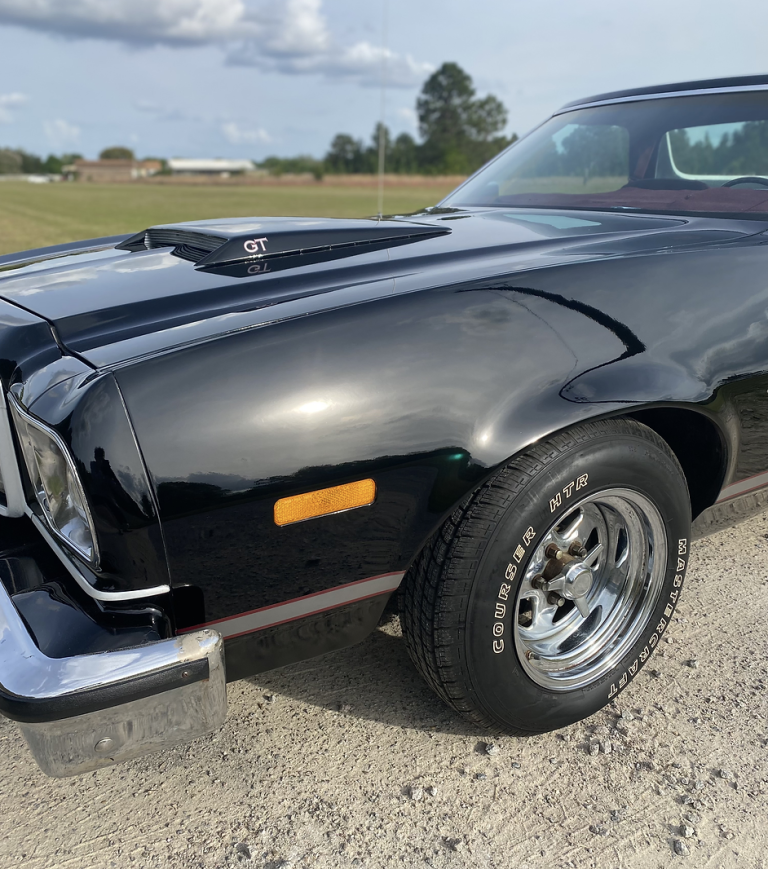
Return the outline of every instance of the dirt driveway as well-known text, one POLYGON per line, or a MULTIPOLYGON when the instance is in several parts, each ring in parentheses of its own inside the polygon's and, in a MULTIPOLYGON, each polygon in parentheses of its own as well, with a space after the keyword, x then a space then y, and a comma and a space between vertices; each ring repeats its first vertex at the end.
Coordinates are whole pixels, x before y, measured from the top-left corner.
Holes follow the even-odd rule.
POLYGON ((670 632, 642 676, 602 714, 564 731, 527 739, 492 739, 466 725, 428 692, 410 664, 394 619, 357 647, 230 686, 228 722, 219 734, 161 755, 75 779, 48 780, 37 769, 12 723, 0 718, 0 866, 49 867, 465 867, 600 867, 768 867, 768 743, 766 663, 768 659, 768 515, 695 544, 685 592, 670 632))

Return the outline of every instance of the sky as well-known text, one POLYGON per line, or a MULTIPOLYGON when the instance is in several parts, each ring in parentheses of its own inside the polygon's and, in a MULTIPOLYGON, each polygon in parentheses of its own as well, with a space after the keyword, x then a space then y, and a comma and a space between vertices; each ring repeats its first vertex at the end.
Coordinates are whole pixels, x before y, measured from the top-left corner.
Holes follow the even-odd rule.
POLYGON ((768 3, 764 0, 645 0, 641 4, 606 0, 471 0, 137 0, 0 0, 0 147, 19 147, 36 154, 79 152, 92 159, 106 146, 126 145, 140 156, 243 157, 259 160, 271 154, 323 156, 336 132, 346 132, 368 141, 382 110, 382 69, 385 78, 384 119, 392 131, 418 134, 414 103, 425 78, 445 61, 456 61, 472 76, 479 95, 494 93, 509 109, 508 133, 523 134, 563 104, 580 97, 616 89, 723 76, 768 73, 768 3))

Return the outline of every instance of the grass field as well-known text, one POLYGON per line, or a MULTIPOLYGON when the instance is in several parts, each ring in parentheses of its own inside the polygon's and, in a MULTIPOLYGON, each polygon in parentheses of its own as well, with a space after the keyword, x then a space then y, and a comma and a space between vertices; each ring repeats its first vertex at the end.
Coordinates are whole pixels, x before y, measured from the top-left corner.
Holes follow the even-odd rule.
MULTIPOLYGON (((373 214, 377 211, 377 190, 373 187, 334 186, 330 184, 250 186, 119 184, 108 185, 68 183, 36 185, 23 181, 0 182, 0 254, 81 239, 142 230, 155 224, 219 217, 283 215, 361 217, 373 214)), ((406 213, 439 201, 452 188, 400 186, 391 186, 385 192, 385 212, 406 213)))

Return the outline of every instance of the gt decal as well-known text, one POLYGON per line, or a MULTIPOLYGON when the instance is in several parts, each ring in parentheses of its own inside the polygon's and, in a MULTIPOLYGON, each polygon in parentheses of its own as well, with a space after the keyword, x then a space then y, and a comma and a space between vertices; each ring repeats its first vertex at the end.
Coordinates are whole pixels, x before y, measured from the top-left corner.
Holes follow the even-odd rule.
POLYGON ((266 244, 269 238, 265 237, 264 237, 254 239, 245 241, 243 246, 247 253, 254 254, 266 251, 266 244))
POLYGON ((652 649, 658 644, 660 636, 669 624, 669 620, 672 615, 679 596, 679 590, 682 585, 686 562, 681 556, 687 556, 688 550, 688 539, 679 539, 677 553, 677 572, 673 581, 673 589, 669 595, 667 604, 664 610, 663 616, 659 621, 653 633, 637 659, 621 675, 617 683, 611 683, 608 692, 608 699, 615 697, 637 673, 640 666, 644 665, 650 655, 652 649))

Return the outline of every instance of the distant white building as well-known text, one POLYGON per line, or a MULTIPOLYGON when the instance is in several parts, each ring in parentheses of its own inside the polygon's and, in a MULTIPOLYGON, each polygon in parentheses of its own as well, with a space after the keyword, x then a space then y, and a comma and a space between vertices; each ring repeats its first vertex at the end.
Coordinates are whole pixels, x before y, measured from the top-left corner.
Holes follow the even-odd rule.
POLYGON ((255 169, 254 163, 247 159, 234 159, 212 158, 203 159, 189 158, 172 158, 167 161, 168 167, 174 175, 181 174, 210 175, 228 176, 233 173, 250 172, 255 169))

